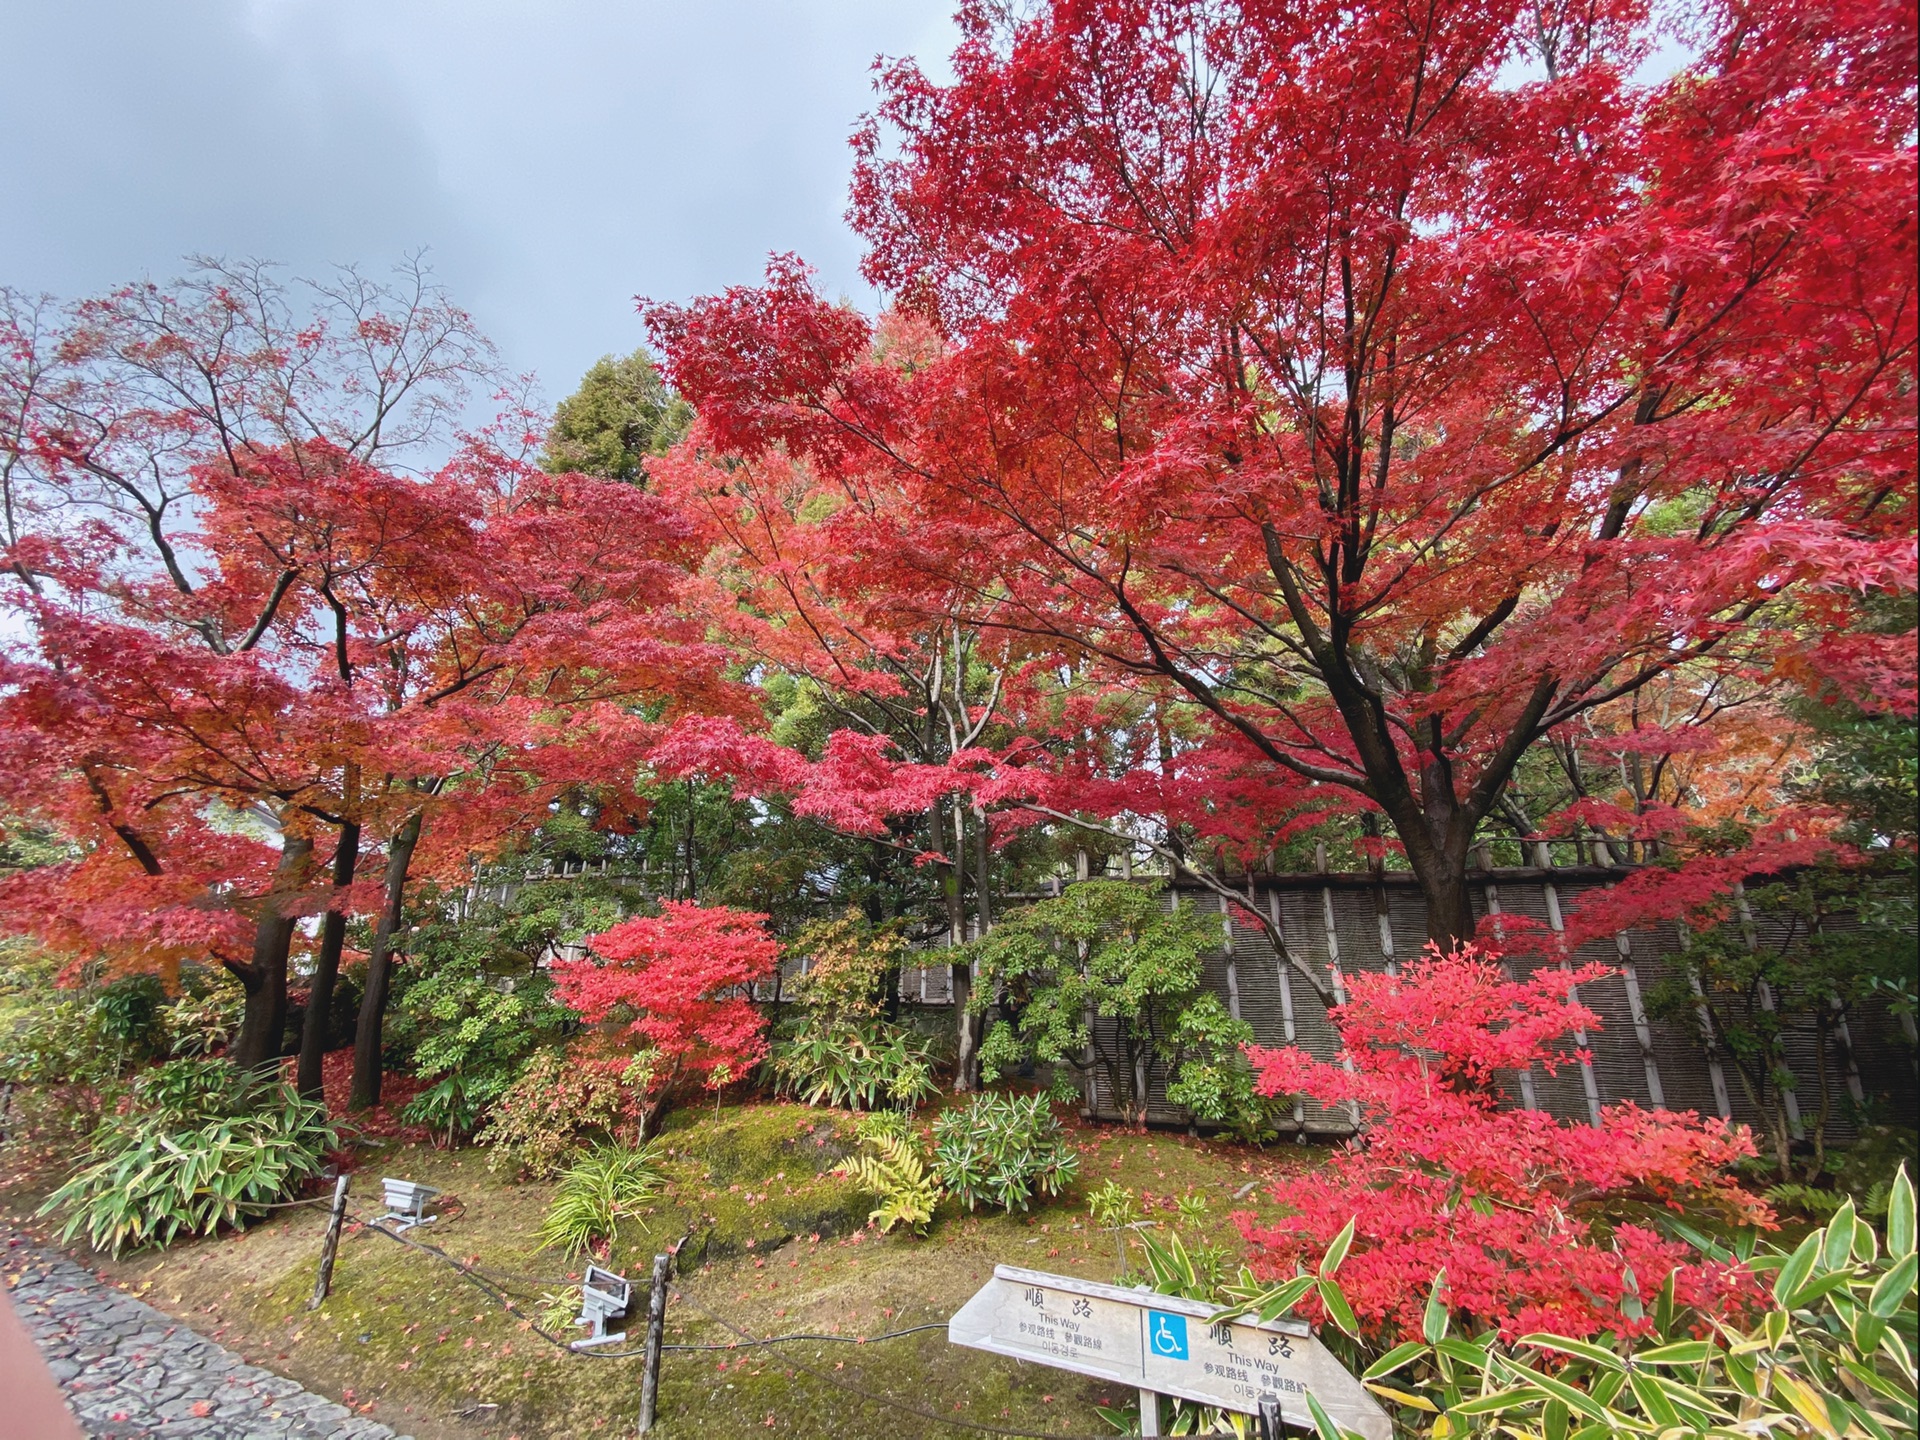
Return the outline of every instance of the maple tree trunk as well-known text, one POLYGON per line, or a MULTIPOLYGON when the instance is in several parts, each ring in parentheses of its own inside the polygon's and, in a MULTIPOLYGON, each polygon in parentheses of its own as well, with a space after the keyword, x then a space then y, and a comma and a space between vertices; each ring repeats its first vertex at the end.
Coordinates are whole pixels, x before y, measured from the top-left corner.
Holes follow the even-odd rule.
POLYGON ((1419 876, 1426 912, 1426 931, 1428 939, 1445 951, 1475 938, 1475 919, 1466 878, 1466 867, 1463 863, 1457 867, 1438 866, 1438 873, 1419 876))
POLYGON ((972 973, 970 964, 955 964, 950 967, 951 986, 956 1014, 956 1064, 954 1082, 954 1093, 967 1093, 974 1089, 973 1078, 976 1066, 975 1017, 967 1008, 972 989, 972 973))
POLYGON ((1814 1157, 1808 1172, 1808 1181, 1817 1185, 1826 1167, 1825 1142, 1827 1127, 1832 1118, 1833 1102, 1832 1089, 1828 1070, 1829 1048, 1829 1026, 1825 1018, 1816 1016, 1815 1043, 1815 1063, 1819 1084, 1820 1105, 1816 1122, 1812 1128, 1814 1157))
MULTIPOLYGON (((966 1093, 974 1089, 976 1017, 967 1009, 972 987, 971 962, 950 964, 950 981, 955 1019, 956 1059, 954 1085, 955 1093, 966 1093)), ((950 864, 943 886, 951 946, 958 947, 965 943, 965 913, 964 880, 966 860, 964 816, 956 800, 953 811, 953 841, 950 864)), ((937 804, 928 812, 934 850, 946 849, 942 829, 943 805, 937 804)))
POLYGON ((403 823, 390 842, 386 878, 386 895, 369 954, 368 974, 357 1024, 349 1108, 360 1111, 380 1104, 384 1013, 390 987, 392 942, 401 920, 405 886, 410 862, 421 832, 422 814, 416 811, 403 823))
MULTIPOLYGON (((322 1063, 346 926, 346 914, 338 909, 329 909, 323 920, 321 940, 303 1026, 296 1081, 301 1094, 311 1099, 323 1096, 322 1063)), ((352 883, 357 864, 361 828, 356 821, 342 823, 331 874, 338 904, 340 891, 352 883)))
POLYGON ((287 965, 296 919, 286 911, 288 898, 301 888, 312 850, 311 838, 301 835, 287 835, 268 894, 264 898, 255 931, 250 963, 243 969, 234 967, 246 995, 243 1016, 230 1057, 241 1069, 263 1069, 275 1063, 280 1056, 287 1012, 287 965))
POLYGON ((655 1096, 640 1107, 636 1131, 638 1145, 643 1145, 659 1134, 668 1113, 673 1086, 671 1081, 656 1092, 655 1096))

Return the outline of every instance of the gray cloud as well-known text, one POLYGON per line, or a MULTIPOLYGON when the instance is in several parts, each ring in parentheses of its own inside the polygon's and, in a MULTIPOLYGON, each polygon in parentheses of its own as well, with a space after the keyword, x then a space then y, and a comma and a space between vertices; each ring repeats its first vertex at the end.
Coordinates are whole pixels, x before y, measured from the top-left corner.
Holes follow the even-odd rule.
POLYGON ((549 395, 564 393, 595 356, 641 340, 632 295, 676 298, 755 278, 768 251, 797 250, 819 266, 827 289, 859 295, 858 244, 843 225, 850 128, 872 99, 868 70, 875 53, 913 53, 936 63, 952 43, 946 0, 713 0, 692 4, 562 0, 0 0, 0 283, 75 296, 142 274, 168 275, 187 252, 269 256, 309 269, 344 260, 375 267, 423 245, 441 276, 494 336, 510 366, 538 372, 549 395))

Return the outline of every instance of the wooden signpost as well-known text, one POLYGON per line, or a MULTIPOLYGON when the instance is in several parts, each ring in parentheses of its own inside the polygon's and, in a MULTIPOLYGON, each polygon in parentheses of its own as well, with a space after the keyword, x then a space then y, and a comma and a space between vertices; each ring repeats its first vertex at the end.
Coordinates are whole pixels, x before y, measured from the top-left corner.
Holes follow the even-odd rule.
POLYGON ((1371 1440, 1392 1440, 1391 1420, 1381 1405, 1317 1339, 1306 1323, 1287 1319, 1262 1322, 1250 1315, 1216 1323, 1222 1307, 1005 1265, 949 1322, 949 1342, 1105 1379, 1140 1391, 1143 1435, 1159 1435, 1159 1396, 1167 1395, 1243 1413, 1258 1413, 1263 1398, 1278 1398, 1283 1419, 1311 1432, 1314 1423, 1306 1400, 1310 1394, 1336 1423, 1371 1440))

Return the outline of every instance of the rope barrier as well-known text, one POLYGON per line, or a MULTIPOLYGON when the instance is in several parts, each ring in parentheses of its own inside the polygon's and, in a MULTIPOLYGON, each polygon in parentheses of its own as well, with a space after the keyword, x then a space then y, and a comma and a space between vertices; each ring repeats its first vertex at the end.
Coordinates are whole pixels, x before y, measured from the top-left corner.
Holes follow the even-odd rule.
MULTIPOLYGON (((941 1321, 870 1336, 852 1336, 836 1334, 802 1332, 747 1341, 739 1341, 717 1344, 670 1343, 662 1344, 662 1351, 699 1352, 730 1351, 775 1345, 799 1341, 828 1342, 863 1345, 933 1330, 946 1331, 948 1323, 941 1321)), ((680 1292, 672 1291, 678 1297, 680 1292)))
MULTIPOLYGON (((365 1229, 407 1247, 433 1256, 452 1268, 504 1309, 519 1318, 530 1331, 557 1348, 569 1354, 593 1354, 597 1352, 575 1352, 568 1341, 548 1331, 523 1314, 513 1298, 476 1268, 459 1261, 440 1248, 390 1230, 358 1214, 350 1217, 365 1229)), ((639 1354, 638 1350, 614 1355, 601 1355, 600 1358, 622 1358, 627 1354, 639 1354)))
MULTIPOLYGON (((401 1245, 441 1260, 520 1321, 533 1333, 568 1355, 612 1361, 643 1356, 643 1348, 580 1351, 526 1317, 511 1297, 478 1268, 459 1261, 439 1247, 391 1231, 361 1215, 349 1213, 355 1223, 401 1245)), ((1010 1429, 934 1412, 846 1382, 801 1360, 787 1357, 783 1363, 865 1403, 909 1414, 930 1423, 1003 1440, 1111 1440, 1110 1436, 1078 1436, 1010 1429)), ((946 1327, 944 1322, 916 1326, 868 1337, 802 1333, 757 1338, 677 1288, 671 1286, 668 1294, 737 1337, 735 1342, 711 1345, 663 1344, 663 1351, 728 1351, 795 1342, 867 1344, 946 1327)))
MULTIPOLYGON (((867 1403, 898 1411, 935 1424, 979 1434, 1015 1440, 1111 1440, 1111 1436, 1064 1436, 1057 1433, 1015 1430, 941 1414, 848 1383, 796 1359, 785 1362, 831 1387, 852 1395, 867 1403)), ((711 1321, 739 1336, 744 1345, 753 1343, 756 1338, 676 1288, 669 1291, 671 1295, 704 1315, 711 1321)))
POLYGON ((240 1208, 247 1210, 277 1210, 311 1206, 328 1206, 332 1203, 330 1195, 283 1202, 240 1202, 240 1208))
MULTIPOLYGON (((495 1283, 502 1280, 567 1287, 579 1285, 578 1279, 527 1276, 465 1264, 438 1247, 396 1233, 358 1215, 349 1214, 355 1222, 390 1239, 438 1258, 471 1280, 511 1312, 520 1315, 520 1306, 495 1283)), ((946 1330, 947 1322, 940 1321, 872 1335, 798 1332, 746 1341, 705 1344, 680 1342, 663 1344, 662 1351, 695 1352, 721 1352, 798 1342, 836 1343, 865 1345, 933 1330, 946 1330)), ((604 1359, 630 1358, 642 1354, 640 1349, 572 1351, 569 1342, 534 1327, 536 1333, 575 1354, 604 1359)))

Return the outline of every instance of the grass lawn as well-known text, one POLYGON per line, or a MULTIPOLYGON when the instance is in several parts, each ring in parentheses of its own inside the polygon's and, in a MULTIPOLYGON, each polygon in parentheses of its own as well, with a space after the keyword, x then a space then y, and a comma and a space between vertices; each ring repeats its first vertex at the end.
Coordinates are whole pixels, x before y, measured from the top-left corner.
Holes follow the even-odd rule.
MULTIPOLYGON (((442 1218, 420 1237, 498 1277, 521 1309, 512 1314, 440 1260, 369 1233, 350 1231, 341 1248, 332 1297, 319 1313, 306 1310, 325 1217, 319 1209, 284 1211, 243 1233, 93 1264, 133 1292, 256 1361, 422 1438, 630 1434, 639 1405, 639 1360, 581 1356, 555 1349, 528 1326, 543 1293, 562 1289, 581 1267, 535 1245, 551 1186, 513 1183, 488 1168, 488 1153, 398 1142, 369 1144, 359 1152, 352 1209, 374 1215, 383 1173, 443 1188, 442 1218)), ((847 1116, 774 1102, 679 1114, 668 1127, 670 1186, 645 1223, 623 1229, 610 1264, 644 1288, 653 1253, 690 1231, 689 1264, 677 1283, 692 1303, 669 1304, 668 1342, 723 1345, 734 1338, 698 1306, 757 1336, 805 1331, 860 1336, 945 1320, 1003 1262, 1111 1281, 1116 1267, 1113 1236, 1088 1229, 1084 1195, 1109 1178, 1135 1190, 1169 1220, 1174 1197, 1193 1191, 1207 1196, 1212 1237, 1239 1249, 1231 1211, 1269 1212, 1262 1178, 1318 1160, 1319 1150, 1288 1145, 1261 1150, 1173 1135, 1076 1126, 1082 1178, 1068 1194, 1025 1215, 970 1214, 947 1202, 925 1240, 864 1229, 870 1199, 833 1171, 854 1146, 847 1116)), ((951 1346, 939 1330, 867 1345, 804 1341, 771 1348, 669 1353, 663 1363, 659 1437, 869 1436, 900 1440, 964 1434, 937 1416, 1063 1436, 1107 1433, 1093 1405, 1130 1400, 1095 1381, 951 1346), (855 1388, 896 1402, 889 1407, 860 1398, 855 1388)), ((29 1210, 38 1185, 20 1185, 4 1198, 16 1217, 29 1210)))

